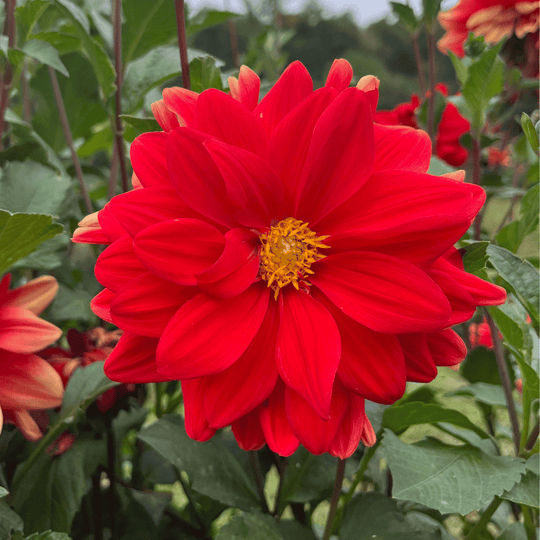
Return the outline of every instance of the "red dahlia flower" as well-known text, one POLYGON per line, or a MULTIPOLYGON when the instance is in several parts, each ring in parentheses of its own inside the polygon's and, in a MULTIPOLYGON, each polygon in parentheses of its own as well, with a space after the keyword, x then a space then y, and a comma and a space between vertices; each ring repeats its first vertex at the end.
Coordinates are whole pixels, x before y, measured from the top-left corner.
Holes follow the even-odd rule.
POLYGON ((439 13, 438 18, 446 33, 437 44, 440 51, 446 54, 448 49, 459 57, 463 57, 465 53, 463 47, 468 35, 471 31, 477 36, 484 36, 486 43, 494 44, 513 35, 520 39, 524 39, 524 46, 525 60, 514 62, 522 67, 526 76, 534 77, 538 75, 539 26, 540 10, 540 1, 504 0, 460 0, 457 4, 449 10, 439 13))
MULTIPOLYGON (((462 166, 468 158, 468 152, 460 143, 459 138, 470 130, 470 122, 462 116, 456 106, 448 101, 443 111, 437 130, 435 144, 435 152, 438 157, 454 167, 462 166)), ((420 104, 418 97, 413 95, 410 103, 399 104, 391 111, 377 111, 374 116, 374 122, 386 125, 398 125, 418 128, 415 112, 420 104)), ((446 97, 448 96, 448 90, 445 84, 440 83, 436 85, 436 90, 446 97)))
POLYGON ((351 89, 352 68, 345 60, 337 60, 332 67, 325 87, 315 91, 305 67, 293 62, 259 103, 259 78, 245 66, 230 83, 231 95, 211 88, 200 94, 170 87, 152 110, 165 131, 140 135, 130 147, 137 189, 114 197, 96 216, 85 219, 74 241, 111 244, 96 261, 96 277, 107 288, 92 301, 95 313, 126 331, 104 365, 108 377, 121 382, 182 381, 187 432, 193 439, 207 440, 220 428, 230 425, 240 445, 247 450, 267 444, 280 455, 290 455, 300 443, 313 453, 329 452, 342 458, 352 454, 360 441, 373 445, 376 436, 364 412, 364 398, 390 404, 403 395, 410 365, 421 371, 407 355, 417 340, 430 340, 433 356, 448 350, 447 328, 481 301, 503 303, 504 291, 462 271, 451 248, 469 226, 486 198, 482 188, 462 182, 459 173, 446 177, 427 175, 432 148, 426 133, 407 127, 374 125, 372 115, 378 101, 378 80, 367 76, 351 89))
POLYGON ((15 424, 28 440, 38 440, 43 434, 31 412, 56 407, 62 403, 63 387, 60 377, 48 363, 34 353, 60 338, 61 330, 55 326, 37 317, 52 301, 58 288, 56 280, 50 276, 39 277, 16 289, 9 291, 11 277, 8 273, 0 282, 0 432, 3 422, 15 424))

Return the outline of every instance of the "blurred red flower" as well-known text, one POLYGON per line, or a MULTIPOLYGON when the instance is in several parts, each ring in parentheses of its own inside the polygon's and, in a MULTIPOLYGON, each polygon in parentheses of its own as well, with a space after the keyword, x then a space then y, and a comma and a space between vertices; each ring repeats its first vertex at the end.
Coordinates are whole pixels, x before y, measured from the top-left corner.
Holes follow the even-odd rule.
MULTIPOLYGON (((438 157, 454 167, 462 166, 468 158, 468 152, 459 142, 460 137, 470 131, 470 122, 462 116, 456 106, 448 101, 444 109, 437 129, 435 145, 435 152, 438 157)), ((420 105, 419 97, 412 95, 410 103, 400 104, 390 111, 377 111, 374 116, 374 121, 380 124, 408 126, 418 128, 415 112, 420 105)), ((435 87, 444 97, 448 97, 448 90, 445 84, 439 83, 435 87)))
MULTIPOLYGON (((96 362, 106 360, 121 337, 122 332, 118 330, 110 332, 98 327, 82 333, 74 329, 70 329, 67 334, 67 338, 70 349, 68 350, 58 347, 49 348, 40 351, 39 355, 48 361, 61 377, 65 388, 74 371, 79 367, 84 367, 96 362)), ((117 399, 135 390, 134 385, 121 385, 105 391, 96 401, 97 408, 102 413, 106 412, 116 403, 117 399)))
POLYGON ((58 289, 57 281, 51 276, 39 277, 16 289, 8 290, 12 275, 8 274, 0 281, 0 432, 3 422, 15 424, 26 438, 33 441, 43 436, 41 430, 31 412, 57 407, 61 404, 63 395, 62 381, 54 369, 44 360, 34 353, 55 341, 61 336, 61 329, 37 317, 52 301, 58 289))
POLYGON ((314 454, 328 452, 342 458, 352 455, 360 440, 371 446, 376 437, 364 411, 364 399, 390 404, 402 396, 407 378, 407 364, 399 336, 447 331, 456 308, 465 312, 478 301, 467 290, 476 288, 493 303, 503 303, 505 291, 444 263, 448 252, 469 226, 486 198, 481 187, 464 183, 461 172, 441 177, 427 175, 432 147, 426 133, 409 127, 374 125, 372 118, 378 99, 378 80, 364 76, 356 87, 349 88, 353 70, 345 60, 337 60, 332 67, 325 87, 315 91, 309 74, 298 61, 290 65, 266 96, 258 102, 260 79, 244 66, 238 80, 230 79, 231 96, 212 88, 200 94, 170 87, 152 109, 164 132, 142 134, 130 147, 136 190, 114 197, 98 214, 83 221, 74 241, 111 244, 98 259, 95 276, 107 288, 91 302, 95 313, 120 327, 125 332, 104 366, 108 377, 121 382, 183 381, 186 433, 198 440, 207 440, 220 428, 230 425, 241 447, 252 450, 267 443, 274 452, 288 456, 301 444, 314 454))
POLYGON ((446 33, 438 43, 439 50, 446 54, 448 49, 461 58, 465 54, 463 46, 470 31, 477 36, 484 36, 486 43, 494 44, 503 39, 514 35, 518 38, 524 40, 524 53, 525 59, 512 59, 512 51, 510 51, 510 59, 523 70, 525 76, 534 77, 538 76, 539 24, 540 12, 540 1, 504 0, 461 0, 449 10, 439 13, 438 18, 446 33))

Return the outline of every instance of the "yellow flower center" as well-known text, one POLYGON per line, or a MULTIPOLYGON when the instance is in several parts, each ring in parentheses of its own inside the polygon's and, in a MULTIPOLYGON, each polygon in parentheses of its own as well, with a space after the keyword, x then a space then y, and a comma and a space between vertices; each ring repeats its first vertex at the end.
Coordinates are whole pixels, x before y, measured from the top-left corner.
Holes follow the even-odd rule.
POLYGON ((310 285, 305 278, 314 273, 310 268, 313 263, 325 257, 317 251, 322 248, 329 248, 322 242, 329 236, 318 236, 308 228, 309 223, 305 223, 289 216, 275 225, 271 226, 268 232, 260 235, 261 246, 260 251, 260 278, 268 282, 268 286, 274 290, 274 298, 277 299, 281 288, 291 283, 298 290, 302 286, 306 287, 310 285))

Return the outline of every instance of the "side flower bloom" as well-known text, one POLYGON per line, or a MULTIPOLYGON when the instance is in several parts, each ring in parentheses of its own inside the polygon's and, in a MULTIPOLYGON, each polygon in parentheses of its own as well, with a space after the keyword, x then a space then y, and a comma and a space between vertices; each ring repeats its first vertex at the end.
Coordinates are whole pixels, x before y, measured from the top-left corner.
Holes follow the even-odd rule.
POLYGON ((183 381, 186 432, 196 440, 209 440, 217 429, 230 425, 242 449, 254 449, 266 444, 279 455, 289 455, 301 444, 314 454, 328 452, 344 459, 353 453, 360 441, 372 446, 376 437, 364 411, 364 399, 390 404, 402 396, 409 374, 410 348, 429 341, 433 363, 449 365, 440 355, 456 341, 448 327, 482 302, 503 303, 505 291, 464 272, 452 246, 468 228, 486 198, 482 188, 463 182, 463 173, 440 177, 427 174, 432 143, 424 132, 409 127, 376 125, 372 117, 378 101, 378 80, 364 76, 356 87, 349 87, 353 70, 345 60, 335 60, 324 88, 314 91, 311 77, 300 62, 292 63, 259 103, 259 78, 245 65, 230 83, 231 95, 211 88, 199 94, 178 88, 167 89, 153 111, 164 131, 140 135, 130 147, 137 188, 113 198, 98 215, 84 222, 76 241, 110 243, 96 263, 96 278, 107 288, 92 301, 93 311, 125 332, 104 366, 108 377, 121 382, 183 381))
POLYGON ((8 273, 0 282, 0 420, 3 415, 3 422, 15 424, 26 438, 33 441, 39 439, 43 434, 31 412, 57 407, 61 404, 63 395, 63 385, 60 377, 52 367, 35 353, 58 339, 61 334, 61 329, 37 317, 54 298, 58 287, 55 279, 49 276, 39 277, 16 289, 9 291, 11 277, 8 273))

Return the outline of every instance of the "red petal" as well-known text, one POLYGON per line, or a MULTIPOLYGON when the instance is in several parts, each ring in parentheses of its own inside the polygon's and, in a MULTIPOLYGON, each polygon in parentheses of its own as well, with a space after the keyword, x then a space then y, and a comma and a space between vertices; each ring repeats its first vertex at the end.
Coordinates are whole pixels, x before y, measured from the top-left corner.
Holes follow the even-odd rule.
POLYGON ((467 348, 463 341, 456 332, 450 329, 440 331, 431 333, 426 333, 427 344, 434 361, 437 366, 452 366, 458 364, 464 360, 467 354, 467 348))
POLYGON ((177 312, 164 331, 158 348, 157 359, 160 372, 170 378, 183 380, 207 375, 223 371, 237 360, 247 348, 259 330, 267 309, 269 294, 267 289, 254 285, 237 297, 225 299, 213 299, 202 293, 185 303, 177 312))
POLYGON ((130 282, 115 295, 110 305, 111 316, 115 325, 124 330, 139 335, 153 337, 160 337, 163 331, 175 313, 185 302, 193 297, 199 290, 195 287, 186 287, 165 281, 149 273, 145 273, 130 282))
POLYGON ((225 235, 225 246, 219 259, 210 267, 196 275, 198 286, 210 294, 224 298, 235 296, 245 291, 255 280, 259 271, 259 257, 257 251, 258 236, 246 229, 238 228, 229 230, 225 235))
MULTIPOLYGON (((6 293, 1 300, 1 305, 8 306, 21 307, 26 309, 37 315, 38 315, 52 302, 58 290, 58 284, 55 278, 51 276, 40 276, 13 290, 6 293)), ((6 283, 6 289, 10 284, 6 283)))
POLYGON ((196 111, 196 129, 221 140, 226 143, 246 150, 265 158, 268 154, 268 139, 259 120, 247 109, 230 96, 216 89, 208 89, 201 94, 197 102, 196 111))
POLYGON ((172 87, 163 89, 163 97, 166 107, 178 116, 179 123, 181 127, 185 126, 192 127, 194 123, 195 108, 199 94, 190 90, 178 87, 172 87))
POLYGON ((282 381, 278 379, 275 389, 268 399, 268 403, 261 407, 259 417, 263 433, 269 448, 281 456, 289 456, 294 453, 300 444, 289 423, 285 408, 285 386, 282 381))
POLYGON ((165 151, 165 147, 168 135, 166 132, 152 132, 139 135, 132 143, 130 149, 130 155, 132 166, 136 175, 143 187, 170 187, 170 182, 165 151))
POLYGON ((201 442, 209 440, 215 434, 216 429, 210 427, 203 413, 204 393, 204 378, 188 380, 182 381, 182 391, 184 399, 185 415, 185 426, 186 432, 190 438, 201 442))
POLYGON ((334 88, 340 92, 349 87, 353 74, 353 70, 349 62, 344 59, 335 59, 331 67, 326 81, 325 86, 334 88))
POLYGON ((278 370, 283 381, 302 396, 319 415, 326 419, 329 415, 333 384, 341 353, 341 346, 338 328, 332 316, 320 302, 302 292, 293 290, 281 293, 280 304, 280 325, 277 343, 276 356, 278 370))
POLYGON ((341 338, 342 352, 337 372, 338 376, 347 388, 366 399, 379 403, 391 404, 401 398, 405 390, 406 380, 406 368, 402 350, 396 337, 391 335, 375 332, 354 321, 339 311, 324 295, 318 294, 317 298, 325 305, 336 321, 341 338))
POLYGON ((33 354, 19 354, 0 349, 0 371, 2 375, 0 382, 0 406, 9 409, 45 409, 61 406, 63 392, 63 384, 60 376, 52 366, 45 360, 33 354))
MULTIPOLYGON (((39 440, 43 435, 43 434, 38 424, 28 410, 17 410, 6 410, 5 415, 4 422, 16 425, 26 439, 33 442, 39 440)), ((36 414, 34 410, 34 415, 36 414)))
POLYGON ((0 348, 15 353, 32 353, 43 349, 58 339, 62 334, 61 330, 52 324, 40 318, 29 310, 21 307, 13 306, 2 306, 0 309, 0 348))
POLYGON ((109 238, 111 241, 115 241, 125 235, 127 231, 124 228, 118 221, 115 216, 111 212, 110 207, 110 203, 107 203, 103 209, 98 212, 98 220, 104 232, 109 238))
POLYGON ((364 399, 353 394, 349 394, 349 404, 345 416, 341 422, 337 433, 328 451, 332 455, 341 459, 345 459, 351 456, 356 450, 361 440, 364 429, 367 419, 365 415, 364 404, 364 399))
POLYGON ((136 255, 151 272, 165 280, 184 285, 197 285, 195 275, 213 265, 218 259, 223 251, 225 243, 224 237, 215 227, 201 220, 186 218, 182 218, 161 222, 148 227, 142 231, 134 238, 133 243, 136 255))
POLYGON ((112 320, 110 312, 110 305, 112 301, 115 296, 115 293, 105 288, 93 298, 90 304, 91 309, 99 318, 111 323, 112 323, 112 320))
POLYGON ((300 395, 289 388, 285 392, 285 405, 288 419, 293 431, 303 446, 312 454, 319 455, 328 451, 334 438, 345 415, 349 402, 346 391, 337 380, 332 393, 332 399, 328 419, 323 419, 300 395))
POLYGON ((451 313, 450 305, 439 287, 422 271, 411 264, 390 256, 369 252, 352 252, 332 255, 316 263, 314 276, 310 276, 310 281, 322 290, 338 308, 355 320, 373 330, 386 333, 397 333, 437 329, 446 325, 451 313))
POLYGON ((128 234, 116 241, 102 252, 96 261, 95 272, 96 279, 105 287, 115 292, 119 290, 131 280, 148 271, 136 256, 134 251, 132 238, 128 234))
POLYGON ((255 109, 258 103, 260 90, 260 80, 256 73, 252 71, 248 66, 241 65, 238 80, 232 77, 228 79, 231 96, 245 106, 251 111, 255 109))
POLYGON ((349 88, 341 93, 328 107, 320 117, 315 127, 302 174, 298 196, 296 217, 314 225, 333 209, 353 195, 369 177, 373 168, 374 148, 372 115, 369 104, 363 92, 355 88, 349 88))
POLYGON ((370 104, 373 115, 375 115, 377 107, 379 96, 379 92, 380 80, 372 75, 366 75, 361 78, 357 84, 356 87, 364 92, 370 104))
POLYGON ((204 411, 210 425, 217 428, 225 427, 247 413, 268 398, 275 386, 278 376, 275 359, 276 341, 279 321, 277 304, 273 302, 269 304, 266 316, 257 334, 250 345, 240 358, 227 369, 217 374, 205 377, 204 394, 204 411))
POLYGON ((284 117, 310 95, 313 90, 313 82, 306 68, 300 62, 296 61, 291 63, 266 95, 261 101, 254 111, 254 115, 261 120, 261 122, 269 135, 284 117))
POLYGON ((204 142, 206 147, 220 171, 225 182, 229 201, 231 202, 233 216, 238 223, 247 227, 266 227, 275 218, 279 219, 283 218, 283 190, 280 182, 267 161, 252 153, 221 142, 215 139, 204 142))
POLYGON ((198 132, 187 128, 178 128, 169 134, 167 145, 167 160, 170 172, 171 182, 183 201, 193 209, 213 220, 230 227, 235 226, 234 222, 230 216, 230 211, 225 184, 217 167, 203 144, 207 137, 198 132))
POLYGON ((162 129, 166 132, 168 132, 180 126, 178 118, 171 110, 167 108, 163 99, 161 99, 151 104, 152 113, 154 117, 162 129))
POLYGON ((114 197, 109 204, 112 213, 130 235, 134 236, 147 227, 160 222, 176 218, 187 218, 206 219, 200 214, 193 210, 182 201, 175 190, 171 188, 147 188, 143 190, 132 190, 114 197))
POLYGON ((287 215, 294 213, 295 201, 302 172, 306 159, 314 128, 321 115, 337 95, 336 90, 329 88, 323 88, 316 91, 299 105, 278 124, 273 131, 270 143, 270 161, 282 183, 285 191, 285 210, 287 215))
POLYGON ((368 418, 366 416, 362 435, 361 440, 363 444, 367 447, 373 447, 377 441, 375 432, 368 418))
POLYGON ((157 371, 156 360, 156 349, 159 341, 155 338, 143 337, 126 332, 122 336, 112 352, 105 361, 104 371, 108 378, 114 381, 125 383, 138 383, 161 382, 170 380, 157 371))
POLYGON ((98 219, 98 212, 91 213, 78 223, 78 227, 74 232, 72 239, 73 243, 110 244, 111 240, 102 229, 98 219))
POLYGON ((429 168, 431 156, 431 141, 428 135, 424 131, 402 126, 390 126, 375 124, 374 128, 376 155, 373 171, 394 170, 398 169, 413 172, 425 173, 429 168))
POLYGON ((435 378, 437 374, 437 370, 430 351, 427 344, 426 333, 414 333, 410 334, 403 334, 398 337, 402 347, 404 354, 407 370, 407 381, 420 382, 424 383, 429 382, 435 378))
POLYGON ((259 418, 259 409, 257 408, 234 422, 231 427, 234 435, 239 446, 245 451, 258 450, 264 446, 266 442, 259 418))

